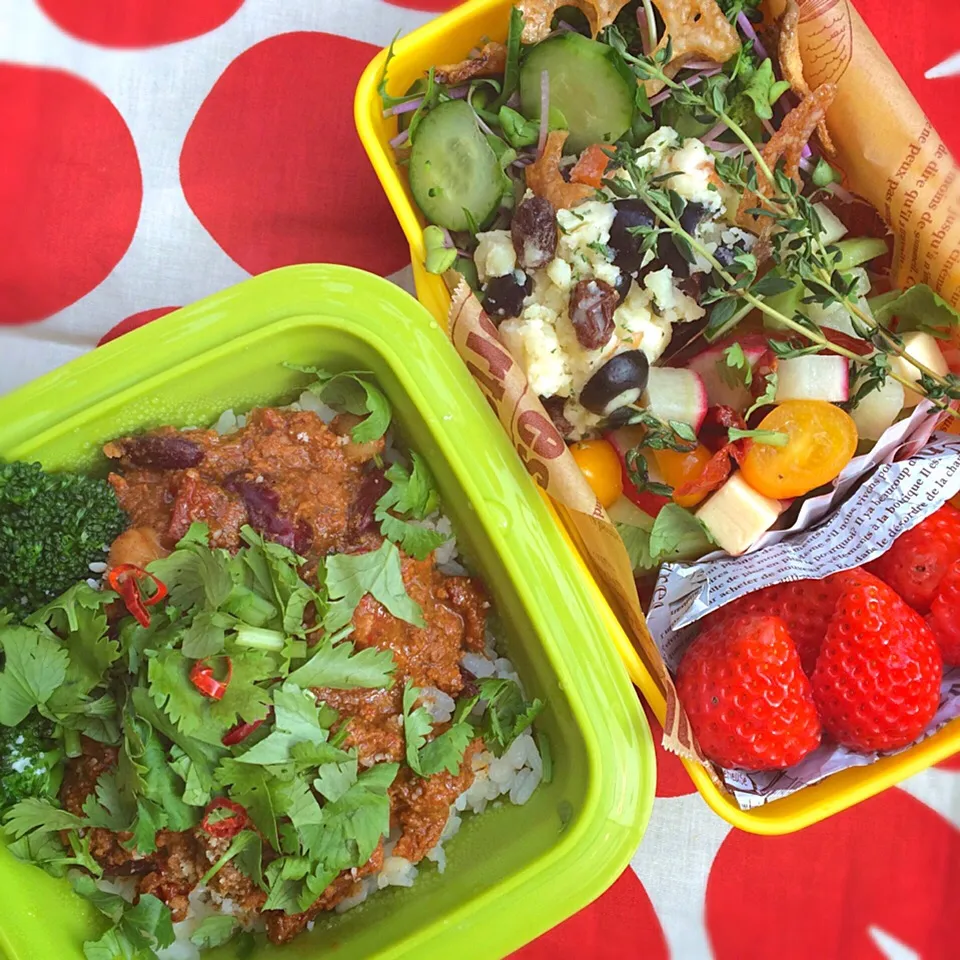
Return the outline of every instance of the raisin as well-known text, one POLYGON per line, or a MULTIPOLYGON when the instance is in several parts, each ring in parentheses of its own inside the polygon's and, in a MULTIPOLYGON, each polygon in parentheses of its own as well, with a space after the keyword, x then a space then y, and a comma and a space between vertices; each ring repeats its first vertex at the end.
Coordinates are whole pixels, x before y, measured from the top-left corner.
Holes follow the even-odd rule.
POLYGON ((596 349, 605 345, 614 331, 613 315, 619 301, 616 290, 606 282, 596 279, 580 280, 571 291, 569 306, 569 313, 579 344, 587 349, 596 349))
POLYGON ((556 215, 554 208, 548 200, 542 197, 533 197, 522 202, 518 207, 514 215, 511 227, 512 240, 519 264, 525 269, 533 269, 545 266, 554 259, 558 241, 556 215))
POLYGON ((142 468, 165 469, 184 469, 198 466, 204 460, 204 452, 202 448, 187 438, 174 435, 148 435, 126 439, 123 443, 123 454, 132 465, 142 468))
POLYGON ((522 311, 524 299, 529 295, 532 289, 531 279, 523 273, 523 283, 518 282, 516 272, 512 272, 504 276, 493 278, 487 284, 483 294, 482 303, 484 309, 489 317, 499 320, 519 316, 522 311))

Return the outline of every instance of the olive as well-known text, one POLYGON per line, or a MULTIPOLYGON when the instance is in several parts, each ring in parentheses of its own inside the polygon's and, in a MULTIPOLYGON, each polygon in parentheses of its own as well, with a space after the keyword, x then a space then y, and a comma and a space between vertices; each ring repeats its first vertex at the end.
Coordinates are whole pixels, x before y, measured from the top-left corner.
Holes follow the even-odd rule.
POLYGON ((742 241, 738 241, 728 246, 724 245, 718 246, 714 253, 716 260, 724 267, 729 269, 734 266, 735 258, 746 251, 746 248, 742 241))
POLYGON ((630 232, 631 228, 642 227, 654 227, 656 222, 653 214, 643 201, 635 199, 627 199, 614 202, 616 214, 610 230, 608 245, 614 253, 613 263, 620 268, 622 274, 632 275, 638 272, 643 258, 640 249, 644 237, 630 232))
POLYGON ((686 232, 690 234, 694 234, 697 228, 707 215, 708 211, 705 205, 697 202, 688 202, 685 206, 680 218, 681 225, 686 232))
POLYGON ((628 294, 634 278, 628 273, 621 269, 614 284, 614 288, 618 296, 621 303, 624 301, 628 294))
POLYGON ((528 275, 514 271, 501 277, 492 278, 486 286, 482 300, 483 308, 490 317, 499 320, 519 316, 523 309, 524 298, 532 291, 532 284, 528 275), (518 274, 524 278, 522 283, 518 281, 518 274))
POLYGON ((592 412, 602 416, 609 416, 617 409, 633 404, 639 399, 647 384, 649 365, 646 355, 641 350, 630 350, 616 355, 606 362, 590 379, 583 388, 580 395, 580 401, 583 406, 592 412))

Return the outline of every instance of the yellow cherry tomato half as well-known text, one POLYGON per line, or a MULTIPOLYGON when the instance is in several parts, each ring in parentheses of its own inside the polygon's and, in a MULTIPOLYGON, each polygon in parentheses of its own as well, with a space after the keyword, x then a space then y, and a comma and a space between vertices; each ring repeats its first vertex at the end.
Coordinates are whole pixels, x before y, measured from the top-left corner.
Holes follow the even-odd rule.
MULTIPOLYGON (((704 445, 700 444, 691 451, 679 451, 667 449, 651 451, 665 483, 675 489, 698 478, 713 455, 704 445)), ((704 492, 679 497, 674 495, 672 500, 682 507, 693 507, 703 501, 709 493, 704 492)))
POLYGON ((607 440, 597 439, 573 444, 570 449, 587 482, 605 508, 611 506, 621 495, 623 491, 620 460, 613 446, 607 440))
POLYGON ((780 404, 760 422, 758 430, 787 434, 787 442, 781 446, 752 442, 741 467, 742 475, 748 484, 761 494, 774 499, 785 499, 800 496, 835 479, 855 454, 858 438, 855 423, 847 413, 829 402, 818 400, 789 400, 780 404))

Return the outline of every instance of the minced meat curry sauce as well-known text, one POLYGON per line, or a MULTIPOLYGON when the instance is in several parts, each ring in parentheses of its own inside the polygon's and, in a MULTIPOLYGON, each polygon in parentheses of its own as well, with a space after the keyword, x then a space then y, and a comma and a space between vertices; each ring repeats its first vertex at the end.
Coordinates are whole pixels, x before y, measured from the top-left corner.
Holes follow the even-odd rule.
MULTIPOLYGON (((242 546, 241 531, 247 524, 269 541, 287 546, 306 560, 299 572, 305 581, 316 580, 319 565, 332 554, 356 555, 377 550, 385 541, 374 515, 375 505, 386 489, 383 439, 357 443, 349 435, 358 418, 343 414, 328 424, 308 409, 255 409, 240 428, 224 436, 212 430, 161 428, 144 435, 119 438, 103 448, 114 466, 109 479, 131 524, 111 546, 109 567, 132 564, 139 568, 171 553, 196 522, 206 525, 210 546, 234 553, 242 546)), ((480 734, 469 736, 456 766, 423 776, 410 767, 404 727, 404 691, 410 686, 435 689, 455 700, 477 696, 477 679, 460 664, 465 654, 482 654, 489 603, 482 584, 471 576, 451 576, 438 570, 432 553, 421 560, 400 553, 403 587, 422 612, 422 627, 396 616, 368 592, 359 600, 351 616, 349 638, 357 652, 375 648, 393 656, 392 684, 373 688, 312 687, 317 702, 337 712, 328 732, 341 749, 354 754, 359 772, 379 764, 399 765, 388 791, 392 855, 416 863, 437 845, 454 801, 474 782, 473 758, 486 747, 480 734)), ((135 877, 139 895, 152 894, 169 906, 175 922, 187 917, 190 893, 230 846, 230 839, 205 829, 203 824, 187 830, 160 829, 152 853, 140 854, 131 842, 131 833, 89 828, 90 853, 109 877, 135 877)), ((248 916, 261 913, 270 940, 282 944, 301 932, 313 917, 355 894, 363 877, 382 869, 385 837, 381 837, 367 860, 336 875, 305 910, 269 909, 267 887, 229 859, 206 883, 248 916)), ((63 808, 80 817, 101 776, 117 767, 118 748, 84 736, 81 755, 67 761, 60 797, 63 808)), ((263 870, 280 855, 263 836, 263 870)), ((427 740, 438 738, 457 719, 434 723, 427 740)), ((317 611, 309 603, 302 615, 310 627, 317 611)), ((308 632, 308 652, 316 635, 308 632)))

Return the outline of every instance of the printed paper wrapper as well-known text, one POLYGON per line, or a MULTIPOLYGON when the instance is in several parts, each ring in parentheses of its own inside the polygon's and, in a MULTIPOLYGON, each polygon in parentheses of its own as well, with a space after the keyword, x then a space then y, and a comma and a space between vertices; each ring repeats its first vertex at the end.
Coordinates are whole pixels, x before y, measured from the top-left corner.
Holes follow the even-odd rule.
MULTIPOLYGON (((806 80, 811 87, 827 81, 837 84, 838 93, 826 120, 838 152, 830 161, 843 172, 845 186, 872 202, 894 233, 893 280, 898 287, 927 282, 954 306, 960 306, 960 169, 905 85, 848 0, 799 0, 800 20, 798 31, 806 80)), ((495 329, 464 282, 455 290, 448 323, 452 341, 496 412, 528 469, 555 503, 565 525, 667 700, 663 746, 683 756, 704 762, 677 699, 672 682, 642 613, 625 548, 519 367, 499 341, 495 329)), ((831 492, 806 503, 790 528, 769 533, 757 550, 762 550, 817 522, 837 506, 874 463, 889 463, 909 438, 919 445, 933 426, 924 408, 894 428, 899 435, 883 439, 866 461, 853 462, 831 492)), ((767 13, 779 17, 786 0, 768 0, 767 13)), ((880 468, 899 476, 899 465, 880 468)))
MULTIPOLYGON (((886 551, 896 538, 939 508, 960 491, 960 437, 939 433, 914 456, 880 465, 824 522, 744 556, 706 559, 688 565, 666 564, 661 569, 648 617, 650 631, 670 672, 675 672, 688 645, 698 631, 696 624, 704 615, 761 587, 808 578, 819 578, 872 561, 886 551)), ((873 762, 879 754, 856 754, 834 744, 825 744, 789 770, 758 773, 722 770, 722 780, 743 810, 781 798, 840 770, 873 762)), ((939 710, 921 740, 960 714, 960 667, 944 671, 939 710)))

